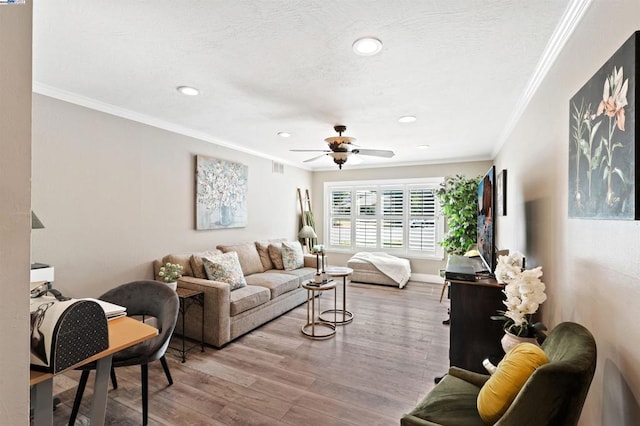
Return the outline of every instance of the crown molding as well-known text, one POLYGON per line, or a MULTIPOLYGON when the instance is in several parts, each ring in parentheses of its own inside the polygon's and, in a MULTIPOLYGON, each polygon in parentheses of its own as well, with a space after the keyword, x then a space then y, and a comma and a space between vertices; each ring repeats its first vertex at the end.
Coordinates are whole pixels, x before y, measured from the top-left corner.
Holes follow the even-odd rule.
POLYGON ((492 154, 493 159, 497 155, 514 129, 528 105, 568 40, 590 6, 593 0, 571 0, 543 53, 528 83, 504 129, 492 154))
POLYGON ((302 167, 289 161, 240 146, 229 142, 214 138, 211 135, 147 115, 106 103, 71 92, 63 90, 34 81, 32 88, 32 92, 91 109, 161 129, 228 148, 254 156, 281 163, 294 167, 306 170, 311 170, 310 168, 302 167))

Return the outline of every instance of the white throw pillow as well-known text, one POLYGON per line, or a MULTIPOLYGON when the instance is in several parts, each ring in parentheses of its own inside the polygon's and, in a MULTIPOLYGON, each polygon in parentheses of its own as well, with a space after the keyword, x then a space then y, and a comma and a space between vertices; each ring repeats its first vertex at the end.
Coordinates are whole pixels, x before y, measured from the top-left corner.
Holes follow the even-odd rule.
POLYGON ((246 286, 247 284, 242 272, 237 253, 235 251, 226 253, 202 258, 204 269, 209 280, 224 282, 229 284, 232 291, 246 286))
POLYGON ((304 266, 304 257, 302 247, 299 241, 293 241, 291 242, 282 242, 282 259, 284 270, 292 270, 300 268, 304 266))

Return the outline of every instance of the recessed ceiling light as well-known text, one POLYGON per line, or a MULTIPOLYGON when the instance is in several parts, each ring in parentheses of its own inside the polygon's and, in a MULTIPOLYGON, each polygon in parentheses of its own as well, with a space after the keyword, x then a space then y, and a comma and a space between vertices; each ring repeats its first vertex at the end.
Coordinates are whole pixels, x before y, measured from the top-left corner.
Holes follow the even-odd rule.
POLYGON ((417 148, 422 149, 427 149, 431 146, 429 145, 424 144, 426 145, 421 145, 417 146, 417 148))
POLYGON ((353 51, 357 54, 363 56, 369 56, 374 55, 380 52, 382 48, 382 43, 379 39, 371 37, 364 37, 357 40, 353 43, 353 51))
POLYGON ((399 122, 402 123, 410 123, 415 122, 417 118, 416 117, 411 115, 406 115, 408 116, 403 116, 398 119, 399 122))
POLYGON ((181 93, 188 96, 197 96, 199 93, 198 89, 192 87, 186 86, 180 86, 176 88, 181 93))
POLYGON ((277 135, 283 138, 288 138, 292 135, 288 132, 280 131, 282 132, 278 132, 277 135))

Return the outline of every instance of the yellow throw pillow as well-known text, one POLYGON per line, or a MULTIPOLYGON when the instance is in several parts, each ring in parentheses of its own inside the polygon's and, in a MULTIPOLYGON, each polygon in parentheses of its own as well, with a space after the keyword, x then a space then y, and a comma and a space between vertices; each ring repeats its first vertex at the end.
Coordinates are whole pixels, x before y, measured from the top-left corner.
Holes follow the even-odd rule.
POLYGON ((528 379, 537 368, 549 362, 548 358, 541 348, 531 343, 520 343, 509 351, 498 365, 497 370, 484 385, 478 394, 477 403, 477 408, 481 417, 486 424, 493 425, 507 410, 528 379))

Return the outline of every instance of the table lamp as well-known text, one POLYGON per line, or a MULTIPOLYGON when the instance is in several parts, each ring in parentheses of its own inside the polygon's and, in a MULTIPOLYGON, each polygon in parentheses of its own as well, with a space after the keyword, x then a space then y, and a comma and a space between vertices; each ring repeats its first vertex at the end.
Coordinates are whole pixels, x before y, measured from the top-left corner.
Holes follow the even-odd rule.
POLYGON ((309 240, 312 239, 316 239, 317 235, 314 230, 312 226, 308 225, 304 225, 301 229, 298 234, 298 238, 300 239, 304 239, 305 241, 305 247, 307 247, 307 252, 308 250, 309 244, 309 240))

